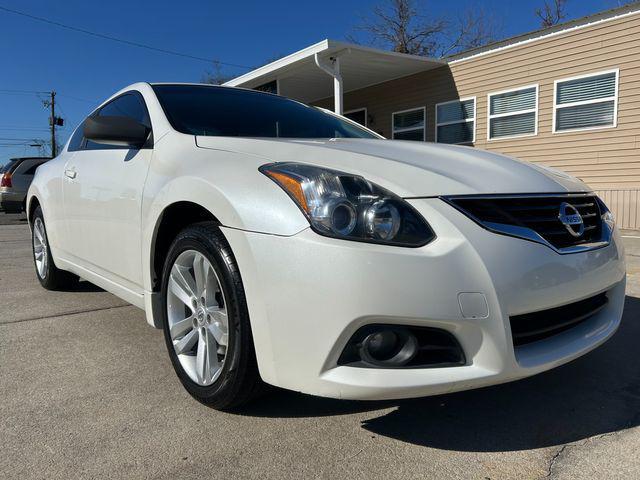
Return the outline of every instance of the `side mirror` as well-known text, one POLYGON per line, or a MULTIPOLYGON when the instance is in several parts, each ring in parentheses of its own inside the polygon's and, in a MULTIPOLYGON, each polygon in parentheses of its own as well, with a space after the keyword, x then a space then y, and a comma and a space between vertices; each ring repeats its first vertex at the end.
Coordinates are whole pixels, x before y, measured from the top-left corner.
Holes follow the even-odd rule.
POLYGON ((129 147, 134 148, 141 148, 146 142, 150 132, 149 128, 129 117, 123 116, 93 116, 86 119, 84 123, 84 137, 96 143, 129 147))

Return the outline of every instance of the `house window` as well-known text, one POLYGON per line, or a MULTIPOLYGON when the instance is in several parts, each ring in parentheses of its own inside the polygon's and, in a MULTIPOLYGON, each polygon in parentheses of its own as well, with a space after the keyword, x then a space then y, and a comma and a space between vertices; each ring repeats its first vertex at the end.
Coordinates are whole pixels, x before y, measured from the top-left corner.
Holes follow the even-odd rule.
POLYGON ((515 89, 489 94, 488 99, 489 108, 488 135, 489 140, 537 135, 537 127, 538 85, 534 85, 515 89))
POLYGON ((392 139, 405 140, 425 141, 425 107, 407 110, 392 113, 392 139))
POLYGON ((362 125, 366 127, 367 125, 367 108, 362 108, 358 109, 352 110, 344 112, 343 116, 362 125))
POLYGON ((265 92, 267 93, 278 94, 278 82, 277 80, 273 80, 264 84, 254 87, 254 90, 265 92))
POLYGON ((558 132, 602 128, 615 127, 617 120, 617 112, 618 82, 619 70, 610 71, 556 81, 554 85, 554 132, 558 132))
POLYGON ((436 142, 454 144, 466 144, 475 142, 475 121, 476 97, 440 103, 436 105, 436 142))

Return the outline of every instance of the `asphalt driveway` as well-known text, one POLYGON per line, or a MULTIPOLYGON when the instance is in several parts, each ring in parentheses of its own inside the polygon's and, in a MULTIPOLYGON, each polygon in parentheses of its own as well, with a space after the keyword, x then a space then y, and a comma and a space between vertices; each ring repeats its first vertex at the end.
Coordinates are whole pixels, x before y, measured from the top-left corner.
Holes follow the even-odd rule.
POLYGON ((515 383, 457 394, 398 402, 370 403, 334 401, 277 390, 241 414, 220 413, 193 401, 182 388, 171 367, 161 332, 148 327, 140 310, 85 282, 74 292, 48 292, 40 288, 34 274, 26 224, 20 216, 0 215, 0 478, 201 478, 261 479, 338 478, 360 479, 423 478, 525 479, 550 478, 640 478, 640 358, 637 354, 640 335, 640 238, 626 238, 629 265, 629 286, 625 314, 620 330, 607 344, 577 361, 547 373, 515 383))

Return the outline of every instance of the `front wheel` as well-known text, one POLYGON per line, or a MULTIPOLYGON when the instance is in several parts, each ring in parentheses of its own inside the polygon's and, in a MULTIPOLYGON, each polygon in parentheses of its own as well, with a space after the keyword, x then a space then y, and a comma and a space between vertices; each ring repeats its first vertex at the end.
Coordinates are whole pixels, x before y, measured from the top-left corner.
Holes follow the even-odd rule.
POLYGON ((52 290, 64 290, 72 287, 79 281, 78 277, 71 273, 61 270, 57 268, 52 257, 41 207, 38 206, 35 210, 33 215, 32 234, 32 242, 34 261, 37 276, 40 283, 45 289, 52 290))
POLYGON ((185 388, 197 400, 218 409, 231 409, 239 407, 250 400, 261 390, 263 385, 258 372, 243 286, 238 268, 229 246, 217 226, 210 221, 190 226, 180 233, 171 246, 164 265, 162 285, 163 316, 162 321, 166 344, 174 369, 185 388))

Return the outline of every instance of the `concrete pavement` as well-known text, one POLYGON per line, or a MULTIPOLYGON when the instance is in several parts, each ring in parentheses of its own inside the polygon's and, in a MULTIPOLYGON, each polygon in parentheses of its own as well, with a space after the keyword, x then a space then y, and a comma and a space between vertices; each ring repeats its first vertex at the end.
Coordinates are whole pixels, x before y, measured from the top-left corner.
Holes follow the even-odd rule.
POLYGON ((549 478, 636 478, 640 476, 640 359, 636 354, 640 337, 640 240, 628 239, 629 291, 622 328, 607 344, 575 362, 536 377, 501 386, 443 396, 400 402, 368 403, 328 400, 277 390, 240 414, 219 413, 192 400, 181 386, 170 365, 161 332, 147 326, 141 311, 86 283, 76 292, 47 292, 39 286, 34 274, 26 224, 0 213, 0 478, 233 478, 287 479, 310 478, 388 479, 429 478, 526 479, 549 478))

